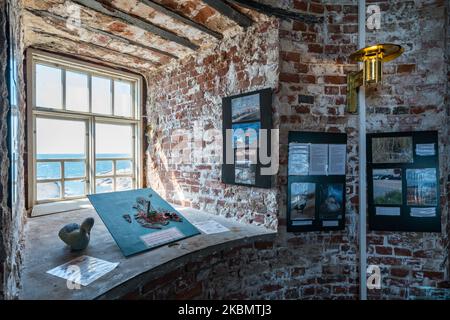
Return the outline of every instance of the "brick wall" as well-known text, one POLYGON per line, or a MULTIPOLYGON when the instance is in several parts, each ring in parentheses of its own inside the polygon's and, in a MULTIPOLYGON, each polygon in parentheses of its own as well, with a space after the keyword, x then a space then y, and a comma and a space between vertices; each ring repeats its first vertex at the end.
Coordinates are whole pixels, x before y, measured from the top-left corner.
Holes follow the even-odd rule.
MULTIPOLYGON (((149 80, 149 108, 147 112, 150 130, 147 175, 148 184, 155 188, 164 197, 170 201, 230 217, 249 223, 255 222, 276 229, 277 217, 276 190, 269 190, 225 185, 221 183, 221 149, 204 161, 191 159, 185 163, 177 164, 170 161, 179 159, 172 150, 187 135, 177 130, 185 129, 198 136, 203 137, 201 130, 216 129, 221 139, 222 121, 221 97, 268 87, 276 88, 278 80, 278 21, 269 20, 236 37, 226 40, 213 52, 192 57, 168 67, 162 72, 151 76, 149 80)), ((192 143, 201 146, 202 142, 195 142, 194 137, 192 143)))
MULTIPOLYGON (((249 31, 246 39, 241 37, 238 42, 258 43, 247 50, 236 50, 233 44, 222 44, 220 53, 182 62, 166 73, 161 73, 149 79, 150 108, 147 115, 158 114, 158 119, 149 117, 150 125, 148 183, 170 200, 227 216, 236 216, 244 222, 261 223, 262 219, 257 219, 261 205, 271 208, 272 215, 278 214, 279 234, 274 244, 263 248, 244 249, 239 252, 241 263, 228 259, 226 255, 219 265, 228 266, 238 263, 238 271, 231 268, 229 272, 222 271, 221 277, 213 271, 206 282, 202 282, 202 288, 210 288, 199 293, 199 297, 301 298, 335 298, 348 299, 355 298, 358 291, 357 274, 356 218, 352 203, 357 190, 352 186, 354 173, 350 170, 348 194, 349 200, 347 229, 342 232, 287 234, 285 230, 285 219, 286 139, 288 130, 347 131, 352 142, 356 137, 356 130, 352 127, 347 128, 348 122, 356 123, 356 117, 344 116, 345 92, 345 74, 353 67, 346 64, 346 56, 356 48, 351 43, 355 38, 355 21, 341 21, 345 12, 356 7, 336 5, 329 8, 314 4, 302 10, 321 16, 325 14, 329 19, 334 19, 334 32, 324 36, 327 24, 310 27, 297 22, 282 22, 273 43, 279 51, 280 76, 273 82, 271 70, 270 80, 251 85, 250 70, 263 68, 268 56, 279 57, 274 53, 264 52, 260 44, 272 38, 273 31, 265 33, 249 31), (268 190, 221 185, 220 180, 220 166, 181 166, 175 169, 164 163, 174 137, 169 129, 191 127, 199 117, 212 123, 215 128, 221 129, 221 97, 241 92, 249 91, 262 87, 275 87, 273 126, 281 128, 281 166, 277 187, 269 191, 270 200, 278 203, 267 202, 268 190), (238 88, 229 89, 230 68, 223 69, 222 64, 235 66, 230 70, 237 75, 230 77, 240 79, 238 88), (197 76, 199 67, 201 76, 193 81, 191 73, 197 76), (211 82, 210 88, 204 83, 203 78, 211 82), (263 57, 254 61, 255 54, 263 57), (177 192, 183 195, 182 199, 177 198, 177 192), (215 177, 212 186, 209 177, 215 177)), ((356 147, 349 147, 349 170, 356 165, 356 147)), ((161 291, 151 293, 151 297, 164 297, 168 287, 161 284, 161 291)), ((204 272, 190 275, 192 288, 195 282, 204 272)), ((262 23, 256 29, 267 28, 268 23, 262 23)), ((265 217, 265 226, 273 226, 265 217)), ((271 28, 277 28, 276 24, 270 22, 271 28)))
POLYGON ((358 120, 357 116, 345 114, 344 110, 346 101, 346 74, 357 69, 348 60, 348 55, 356 49, 357 37, 357 1, 324 2, 294 1, 286 2, 285 9, 314 14, 325 19, 323 24, 307 25, 301 22, 283 21, 280 28, 281 58, 280 87, 277 97, 280 122, 280 172, 278 178, 280 194, 280 231, 286 239, 285 245, 292 251, 303 251, 300 259, 295 262, 300 267, 305 268, 305 273, 302 277, 303 290, 314 293, 317 298, 356 298, 358 293, 357 205, 358 201, 357 178, 357 145, 358 133, 357 128, 358 120), (288 131, 346 132, 348 136, 347 164, 346 217, 346 230, 336 232, 286 233, 286 203, 288 131))
POLYGON ((447 22, 446 1, 372 1, 371 4, 378 4, 382 11, 381 30, 367 31, 367 43, 395 42, 405 47, 405 53, 399 58, 385 65, 383 85, 366 90, 367 96, 367 126, 369 132, 438 130, 440 139, 440 177, 442 228, 442 234, 431 233, 368 232, 368 264, 376 264, 381 266, 382 276, 382 291, 370 290, 370 298, 410 298, 421 297, 427 294, 433 295, 433 288, 444 285, 448 277, 448 252, 447 248, 448 202, 446 194, 446 183, 449 172, 447 109, 445 102, 447 88, 446 56, 445 33, 447 22))
MULTIPOLYGON (((167 72, 150 77, 149 141, 150 149, 148 183, 170 200, 218 214, 234 216, 247 223, 261 223, 274 228, 273 217, 278 214, 278 236, 273 244, 237 249, 235 258, 223 253, 209 259, 214 263, 200 263, 193 269, 185 265, 174 277, 177 281, 173 283, 159 282, 155 289, 138 291, 140 297, 144 292, 147 298, 182 297, 221 298, 225 297, 248 298, 354 299, 358 297, 358 150, 357 146, 358 116, 345 114, 347 73, 356 70, 357 66, 348 61, 348 55, 356 49, 357 39, 358 9, 356 0, 336 1, 293 1, 278 2, 279 6, 293 11, 310 13, 324 18, 324 23, 309 25, 295 21, 280 21, 277 42, 273 36, 273 46, 279 41, 279 82, 266 76, 251 85, 250 68, 261 70, 271 53, 250 45, 243 51, 231 41, 220 46, 220 53, 180 62, 167 72), (275 127, 280 129, 280 168, 276 188, 270 190, 225 186, 220 184, 220 166, 170 166, 163 162, 176 138, 170 134, 174 128, 193 127, 194 121, 203 120, 206 127, 221 128, 220 97, 265 86, 277 88, 273 103, 275 127), (291 130, 342 132, 348 133, 347 195, 346 230, 337 232, 286 233, 287 132, 291 130), (228 78, 235 72, 238 85, 230 88, 228 78), (268 205, 268 215, 262 218, 260 203, 268 205), (256 52, 264 58, 254 61, 256 52)), ((447 286, 448 202, 444 189, 448 170, 447 114, 444 102, 446 91, 445 45, 443 31, 448 23, 444 1, 369 1, 380 5, 382 12, 381 30, 368 31, 367 43, 392 42, 402 44, 407 52, 399 59, 385 65, 385 82, 378 87, 367 89, 368 126, 369 132, 420 130, 440 130, 441 180, 442 234, 368 232, 368 263, 380 265, 382 273, 382 290, 370 290, 369 297, 373 299, 404 298, 441 298, 449 294, 442 287, 447 286)), ((251 32, 239 39, 263 42, 269 41, 266 36, 251 32)), ((276 23, 270 22, 256 28, 277 28, 276 23)))
MULTIPOLYGON (((15 205, 14 210, 8 206, 7 200, 9 191, 8 186, 8 173, 9 165, 7 145, 8 141, 5 137, 0 143, 0 234, 1 238, 0 253, 0 298, 12 299, 16 297, 20 286, 20 277, 22 240, 25 212, 23 196, 15 205)), ((9 108, 8 95, 8 89, 6 85, 5 70, 6 65, 7 51, 4 22, 6 10, 6 1, 0 0, 0 41, 0 95, 3 99, 0 99, 0 135, 2 138, 7 136, 8 129, 7 124, 7 117, 9 108)), ((17 1, 7 1, 11 4, 14 13, 11 18, 10 22, 13 28, 16 39, 16 43, 15 52, 18 65, 19 81, 18 86, 19 90, 18 95, 18 100, 21 116, 19 128, 23 128, 25 114, 23 68, 21 20, 19 13, 21 4, 17 1)), ((24 174, 23 167, 19 167, 18 179, 19 179, 18 193, 23 195, 24 189, 23 180, 24 174)), ((21 134, 21 139, 20 150, 23 150, 24 136, 24 132, 22 129, 21 134)), ((23 162, 23 153, 19 158, 19 164, 23 162)))

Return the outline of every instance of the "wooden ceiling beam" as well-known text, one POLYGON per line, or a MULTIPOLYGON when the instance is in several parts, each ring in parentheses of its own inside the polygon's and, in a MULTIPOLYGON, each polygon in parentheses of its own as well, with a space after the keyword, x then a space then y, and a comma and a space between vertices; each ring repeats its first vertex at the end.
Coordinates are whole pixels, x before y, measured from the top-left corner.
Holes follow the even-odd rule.
MULTIPOLYGON (((157 54, 166 56, 174 59, 178 59, 178 57, 171 53, 161 50, 157 48, 151 47, 135 41, 103 30, 91 27, 80 21, 79 20, 77 27, 108 37, 120 42, 153 52, 157 54)), ((25 8, 25 10, 37 16, 50 19, 54 19, 62 22, 67 23, 67 18, 62 17, 54 14, 48 11, 28 8, 25 8)))
POLYGON ((219 40, 223 38, 223 35, 220 33, 212 30, 180 14, 161 5, 151 0, 138 0, 142 3, 150 7, 159 12, 183 23, 209 35, 219 40))
POLYGON ((227 17, 235 22, 244 28, 250 27, 253 23, 253 22, 249 17, 230 6, 229 4, 221 0, 202 0, 204 3, 213 8, 221 14, 227 17))
POLYGON ((34 32, 39 35, 46 37, 52 38, 59 39, 59 41, 65 41, 81 43, 86 45, 95 49, 96 48, 100 50, 106 50, 117 55, 120 55, 127 58, 128 59, 134 60, 138 60, 142 62, 150 64, 156 67, 160 67, 162 65, 161 64, 144 58, 112 49, 108 47, 101 46, 93 43, 81 40, 76 41, 67 37, 49 32, 48 32, 41 30, 31 30, 34 32))
POLYGON ((122 21, 123 22, 134 26, 157 35, 166 40, 174 42, 185 47, 189 48, 193 50, 198 50, 199 46, 193 43, 188 39, 181 37, 174 33, 170 31, 161 28, 141 18, 137 17, 125 12, 118 9, 112 7, 105 3, 96 1, 88 0, 73 0, 71 1, 82 6, 89 9, 97 12, 114 18, 122 21))
MULTIPOLYGON (((284 19, 300 21, 306 23, 312 24, 319 23, 323 22, 323 17, 319 17, 314 15, 291 11, 275 7, 258 2, 251 0, 225 0, 231 3, 239 5, 249 9, 255 10, 266 15, 275 16, 279 18, 284 19)), ((220 0, 216 2, 221 2, 220 0)))

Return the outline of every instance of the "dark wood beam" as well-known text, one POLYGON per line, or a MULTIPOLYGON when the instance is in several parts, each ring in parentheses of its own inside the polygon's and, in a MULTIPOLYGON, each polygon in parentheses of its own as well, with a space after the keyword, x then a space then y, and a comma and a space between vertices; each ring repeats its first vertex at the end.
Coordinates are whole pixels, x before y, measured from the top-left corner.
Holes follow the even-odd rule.
POLYGON ((183 16, 178 13, 167 8, 151 0, 138 0, 148 6, 170 17, 183 23, 199 30, 205 33, 218 39, 222 39, 223 35, 206 27, 203 25, 183 16))
POLYGON ((242 27, 246 28, 252 25, 253 21, 247 16, 235 9, 225 2, 221 0, 203 0, 204 3, 213 8, 223 15, 229 18, 237 23, 242 27))
MULTIPOLYGON (((157 54, 166 56, 174 59, 178 59, 178 57, 171 53, 161 50, 157 48, 148 46, 130 39, 120 36, 114 34, 106 31, 91 27, 80 21, 78 21, 80 28, 87 30, 91 32, 100 34, 113 39, 120 42, 133 46, 156 53, 157 54)), ((40 10, 28 8, 25 8, 25 10, 36 16, 53 20, 56 20, 65 24, 68 22, 67 18, 61 17, 50 12, 45 10, 40 10)))
POLYGON ((275 16, 282 19, 293 20, 304 22, 310 24, 320 23, 323 22, 323 17, 319 17, 314 15, 301 13, 278 8, 258 2, 251 0, 225 0, 231 3, 239 5, 249 9, 252 9, 264 14, 268 15, 275 16))
POLYGON ((76 40, 76 41, 67 37, 38 29, 36 29, 32 28, 32 31, 39 35, 45 36, 51 38, 59 39, 61 41, 66 41, 85 44, 88 46, 102 50, 106 50, 115 54, 120 55, 121 55, 128 58, 126 59, 136 59, 141 61, 142 62, 150 64, 156 67, 162 66, 161 65, 161 64, 157 62, 149 60, 146 59, 141 57, 115 50, 108 47, 101 46, 93 43, 81 40, 76 40))
POLYGON ((199 47, 188 39, 181 37, 174 33, 170 31, 161 28, 141 18, 112 7, 104 3, 90 0, 72 0, 72 2, 76 3, 82 6, 105 15, 109 16, 122 21, 127 24, 130 24, 159 36, 164 39, 170 41, 174 42, 180 45, 184 46, 193 50, 197 50, 199 47))

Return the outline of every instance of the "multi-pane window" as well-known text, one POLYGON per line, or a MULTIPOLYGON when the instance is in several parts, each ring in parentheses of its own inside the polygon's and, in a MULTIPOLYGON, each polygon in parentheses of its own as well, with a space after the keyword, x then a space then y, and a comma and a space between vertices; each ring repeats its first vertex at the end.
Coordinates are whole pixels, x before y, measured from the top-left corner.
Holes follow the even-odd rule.
POLYGON ((32 114, 32 127, 33 141, 30 145, 30 170, 33 174, 30 184, 31 205, 38 203, 81 198, 91 193, 110 192, 132 189, 140 186, 140 156, 139 152, 140 118, 140 95, 141 77, 81 63, 33 51, 30 55, 32 78, 31 91, 33 105, 32 114))

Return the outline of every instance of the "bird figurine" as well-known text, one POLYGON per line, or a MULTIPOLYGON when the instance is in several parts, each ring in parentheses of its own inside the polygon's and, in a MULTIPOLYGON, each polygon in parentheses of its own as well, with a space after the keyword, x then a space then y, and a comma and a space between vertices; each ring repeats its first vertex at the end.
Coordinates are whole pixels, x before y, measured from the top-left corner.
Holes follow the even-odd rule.
POLYGON ((75 223, 68 224, 61 229, 58 234, 60 239, 65 243, 70 246, 73 251, 77 251, 85 249, 88 245, 90 240, 90 232, 94 224, 94 218, 90 217, 82 222, 81 226, 75 223))

